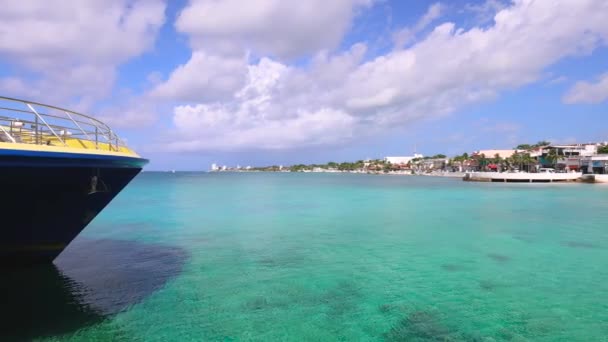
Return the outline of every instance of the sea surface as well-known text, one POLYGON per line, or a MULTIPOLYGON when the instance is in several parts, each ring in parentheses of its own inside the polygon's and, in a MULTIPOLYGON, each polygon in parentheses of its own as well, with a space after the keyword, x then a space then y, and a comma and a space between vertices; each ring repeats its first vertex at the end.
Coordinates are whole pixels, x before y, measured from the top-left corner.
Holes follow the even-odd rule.
POLYGON ((4 273, 1 280, 3 298, 0 340, 81 341, 608 341, 608 186, 581 184, 507 184, 471 183, 449 178, 352 174, 226 173, 145 173, 137 177, 85 230, 51 266, 4 273))

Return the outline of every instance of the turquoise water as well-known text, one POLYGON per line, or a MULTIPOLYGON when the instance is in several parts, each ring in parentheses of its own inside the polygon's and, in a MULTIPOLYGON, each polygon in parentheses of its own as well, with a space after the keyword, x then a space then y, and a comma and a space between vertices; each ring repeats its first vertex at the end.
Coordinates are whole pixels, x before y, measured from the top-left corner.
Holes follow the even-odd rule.
POLYGON ((249 174, 143 173, 88 227, 37 285, 37 293, 61 293, 36 302, 38 315, 13 336, 44 340, 90 341, 103 340, 170 341, 608 341, 608 186, 579 184, 503 184, 469 183, 447 178, 337 174, 291 174, 253 173, 249 174))

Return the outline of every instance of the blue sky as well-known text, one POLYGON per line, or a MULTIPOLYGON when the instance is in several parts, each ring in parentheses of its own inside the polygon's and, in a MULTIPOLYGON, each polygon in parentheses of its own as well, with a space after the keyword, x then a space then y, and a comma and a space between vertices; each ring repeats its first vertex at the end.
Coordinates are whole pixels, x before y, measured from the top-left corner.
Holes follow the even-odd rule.
POLYGON ((548 140, 562 142, 608 141, 608 20, 608 3, 602 0, 560 1, 502 0, 467 1, 311 0, 307 2, 214 0, 168 1, 158 0, 93 0, 61 5, 44 1, 9 1, 0 12, 0 93, 11 96, 36 100, 91 113, 111 124, 140 154, 151 159, 149 169, 207 170, 212 162, 230 165, 261 165, 343 161, 397 155, 445 153, 451 155, 487 148, 509 148, 521 143, 548 140))

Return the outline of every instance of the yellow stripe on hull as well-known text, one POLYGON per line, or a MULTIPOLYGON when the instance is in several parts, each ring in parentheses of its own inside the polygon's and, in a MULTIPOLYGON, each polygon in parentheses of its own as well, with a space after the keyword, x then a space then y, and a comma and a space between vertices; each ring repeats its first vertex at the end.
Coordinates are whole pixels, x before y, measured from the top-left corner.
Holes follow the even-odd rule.
POLYGON ((120 151, 110 150, 108 144, 103 143, 99 143, 99 149, 95 149, 95 143, 88 141, 77 139, 68 139, 65 140, 67 146, 61 145, 61 142, 57 141, 52 145, 39 145, 23 143, 18 143, 0 142, 0 149, 20 150, 25 151, 50 152, 71 153, 114 156, 133 157, 139 158, 138 154, 126 147, 119 147, 120 151))

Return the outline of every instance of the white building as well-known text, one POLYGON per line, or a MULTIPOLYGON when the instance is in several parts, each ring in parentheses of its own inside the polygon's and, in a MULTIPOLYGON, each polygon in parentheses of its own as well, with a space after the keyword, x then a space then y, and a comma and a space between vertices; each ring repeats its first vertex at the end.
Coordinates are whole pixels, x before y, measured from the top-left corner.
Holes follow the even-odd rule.
POLYGON ((489 150, 482 150, 476 151, 472 154, 477 155, 485 155, 486 158, 493 158, 498 154, 500 158, 501 158, 505 159, 510 157, 517 151, 512 149, 504 150, 495 149, 491 149, 489 150))
POLYGON ((218 171, 219 169, 219 168, 216 163, 212 163, 214 164, 211 164, 211 171, 218 171))
POLYGON ((589 157, 597 154, 598 148, 598 144, 571 144, 569 145, 552 145, 542 148, 538 148, 531 152, 531 156, 534 157, 542 156, 548 154, 552 150, 557 150, 558 155, 566 157, 589 157))
POLYGON ((415 154, 412 156, 400 156, 386 157, 385 156, 384 161, 389 163, 392 164, 407 164, 414 159, 421 158, 425 157, 421 154, 415 154))

